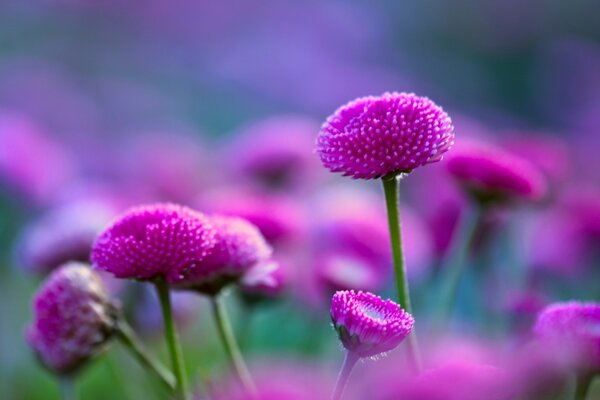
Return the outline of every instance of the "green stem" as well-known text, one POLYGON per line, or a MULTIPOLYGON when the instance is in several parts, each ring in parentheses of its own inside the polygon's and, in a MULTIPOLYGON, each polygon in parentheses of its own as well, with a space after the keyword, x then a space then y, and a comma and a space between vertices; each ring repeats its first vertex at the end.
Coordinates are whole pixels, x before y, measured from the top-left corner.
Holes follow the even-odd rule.
POLYGON ((211 296, 211 302, 213 313, 220 338, 231 363, 234 372, 238 380, 244 389, 250 394, 254 396, 257 394, 256 387, 252 379, 248 369, 244 361, 234 336, 233 332, 221 295, 211 296))
POLYGON ((77 395, 74 380, 72 376, 61 376, 59 384, 60 384, 61 400, 77 400, 77 395))
POLYGON ((575 389, 574 400, 585 400, 587 397, 590 388, 591 388, 594 376, 593 374, 585 373, 581 373, 576 376, 576 385, 575 389))
POLYGON ((176 385, 175 378, 171 372, 162 365, 158 359, 152 355, 142 343, 140 339, 129 325, 124 319, 120 318, 117 328, 116 334, 121 343, 125 346, 141 365, 156 376, 164 387, 171 392, 175 391, 176 385))
POLYGON ((162 310, 165 333, 166 338, 176 382, 175 389, 176 398, 180 400, 187 400, 187 385, 184 365, 182 351, 178 336, 175 327, 171 304, 169 289, 167 282, 162 278, 155 281, 155 285, 162 310))
POLYGON ((453 233, 450 249, 443 263, 442 272, 442 287, 440 291, 440 300, 438 314, 438 327, 440 330, 446 327, 451 317, 455 304, 459 286, 466 266, 467 255, 472 243, 476 230, 480 223, 483 213, 483 208, 477 204, 471 212, 465 211, 464 215, 453 233))
POLYGON ((359 357, 354 353, 347 351, 341 369, 339 373, 335 388, 332 396, 332 400, 341 400, 346 386, 352 371, 354 367, 359 359, 359 357))
MULTIPOLYGON (((392 174, 382 178, 385 195, 391 244, 392 250, 396 284, 399 304, 403 309, 412 314, 408 282, 406 274, 406 269, 402 246, 402 242, 399 209, 399 189, 400 175, 396 174, 392 174)), ((408 347, 408 356, 411 367, 415 373, 419 373, 421 369, 421 364, 415 330, 407 337, 408 347)))

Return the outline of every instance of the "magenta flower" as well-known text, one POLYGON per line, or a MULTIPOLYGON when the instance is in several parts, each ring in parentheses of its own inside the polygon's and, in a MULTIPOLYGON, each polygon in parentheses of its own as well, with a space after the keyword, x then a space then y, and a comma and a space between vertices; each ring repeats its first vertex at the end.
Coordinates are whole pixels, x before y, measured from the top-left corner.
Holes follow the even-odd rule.
POLYGON ((63 263, 70 261, 88 261, 92 244, 97 235, 112 216, 112 209, 102 204, 82 203, 63 207, 48 213, 32 223, 23 231, 17 247, 17 255, 24 268, 33 272, 44 274, 48 273, 63 263))
POLYGON ((96 267, 107 271, 119 278, 129 278, 147 280, 161 277, 171 281, 177 280, 201 263, 207 256, 215 245, 216 231, 207 217, 186 207, 172 204, 155 204, 155 205, 135 207, 124 213, 109 227, 97 237, 92 249, 91 260, 96 267))
POLYGON ((384 300, 371 293, 353 290, 348 291, 338 291, 333 295, 331 307, 331 316, 334 327, 338 334, 341 342, 348 351, 361 357, 371 357, 391 350, 398 346, 410 333, 414 324, 414 320, 412 316, 391 300, 384 300))
POLYGON ((600 368, 600 304, 594 303, 582 303, 574 302, 556 303, 550 305, 540 312, 533 329, 534 334, 545 343, 551 346, 559 358, 564 357, 585 369, 593 368, 595 370, 600 368))
POLYGON ((83 264, 73 262, 64 265, 52 273, 34 297, 34 320, 27 330, 27 340, 45 366, 56 373, 65 374, 73 372, 87 360, 102 350, 113 334, 116 324, 116 312, 100 280, 90 268, 83 264))
POLYGON ((333 172, 341 172, 343 175, 361 179, 373 179, 382 177, 391 173, 407 173, 420 166, 441 160, 444 153, 453 145, 454 131, 451 119, 444 110, 426 97, 419 97, 411 93, 399 93, 393 92, 377 97, 370 96, 357 99, 339 108, 323 125, 317 140, 317 151, 324 165, 333 172))
POLYGON ((216 293, 225 286, 240 279, 249 269, 269 259, 273 251, 256 226, 241 218, 222 216, 211 216, 210 221, 216 233, 215 240, 215 245, 209 255, 199 262, 196 267, 180 278, 174 281, 176 287, 182 289, 191 289, 212 294, 216 293))
POLYGON ((324 288, 328 296, 339 290, 361 290, 372 291, 380 289, 386 279, 389 275, 389 270, 368 260, 350 253, 334 252, 328 252, 330 253, 320 254, 315 261, 315 273, 321 287, 324 288))
POLYGON ((456 148, 446 163, 446 168, 455 179, 464 186, 467 191, 481 202, 502 202, 514 200, 538 200, 546 194, 546 183, 542 174, 531 164, 527 161, 502 149, 486 144, 475 142, 471 142, 456 148))
POLYGON ((288 277, 284 268, 281 262, 273 260, 269 260, 260 263, 251 268, 242 278, 239 285, 241 293, 245 301, 254 302, 279 297, 285 289, 288 277))

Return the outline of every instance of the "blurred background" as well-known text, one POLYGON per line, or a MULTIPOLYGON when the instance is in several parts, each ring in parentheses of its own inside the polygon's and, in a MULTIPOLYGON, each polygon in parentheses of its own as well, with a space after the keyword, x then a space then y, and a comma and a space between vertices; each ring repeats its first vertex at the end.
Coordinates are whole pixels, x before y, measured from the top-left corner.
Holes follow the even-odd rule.
MULTIPOLYGON (((4 399, 58 399, 58 391, 51 376, 38 367, 22 335, 31 316, 31 297, 43 278, 65 255, 85 260, 95 233, 120 211, 133 204, 155 201, 177 201, 203 210, 245 215, 255 222, 274 245, 289 284, 285 297, 257 310, 252 321, 241 321, 255 302, 230 300, 249 358, 302 359, 337 366, 341 356, 326 313, 332 288, 361 286, 392 293, 378 270, 361 263, 386 264, 387 238, 379 182, 357 184, 325 172, 312 148, 321 122, 339 106, 356 97, 388 91, 405 91, 427 96, 443 106, 455 121, 457 142, 466 137, 486 140, 514 151, 535 164, 548 178, 552 196, 534 210, 519 210, 509 228, 528 233, 508 259, 502 249, 489 252, 490 264, 521 264, 529 277, 523 287, 528 297, 489 306, 532 313, 540 297, 594 299, 600 292, 580 277, 596 263, 579 236, 569 242, 564 225, 571 226, 573 208, 597 207, 600 172, 600 23, 600 2, 595 0, 377 1, 219 1, 183 0, 163 1, 3 0, 0 15, 0 381, 4 399), (351 242, 336 243, 335 235, 351 242)), ((443 162, 407 178, 405 234, 417 299, 427 297, 425 288, 448 241, 443 227, 455 220, 452 194, 433 182, 443 180, 443 162)), ((112 350, 82 374, 80 390, 84 399, 146 398, 145 376, 127 356, 112 350), (140 382, 125 389, 115 380, 140 382)), ((198 383, 225 367, 203 300, 181 298, 182 321, 193 320, 185 332, 186 356, 198 383)), ((159 352, 165 352, 153 336, 160 319, 151 298, 133 307, 132 318, 159 352)))

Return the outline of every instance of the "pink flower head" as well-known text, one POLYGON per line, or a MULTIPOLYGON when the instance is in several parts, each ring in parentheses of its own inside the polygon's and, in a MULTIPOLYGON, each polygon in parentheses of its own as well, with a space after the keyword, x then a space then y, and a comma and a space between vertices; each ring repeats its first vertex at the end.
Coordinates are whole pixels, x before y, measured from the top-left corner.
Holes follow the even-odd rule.
POLYGON ((341 172, 345 176, 351 176, 356 179, 372 179, 381 177, 391 173, 407 173, 420 166, 441 160, 444 153, 453 145, 454 131, 451 119, 443 109, 426 97, 419 97, 414 94, 393 92, 377 97, 370 96, 357 99, 339 108, 323 125, 317 140, 317 151, 324 165, 333 172, 341 172))
POLYGON ((116 321, 115 310, 98 276, 90 268, 83 264, 73 262, 64 265, 52 273, 34 297, 34 320, 27 330, 27 340, 45 366, 57 373, 66 374, 74 371, 90 358, 101 350, 113 334, 116 321))
POLYGON ((24 268, 37 273, 46 274, 65 262, 72 261, 88 261, 92 244, 97 235, 112 216, 112 209, 104 204, 92 203, 81 203, 62 207, 46 214, 28 226, 21 235, 17 249, 18 257, 24 268))
POLYGON ((130 278, 144 280, 163 277, 170 281, 178 280, 190 270, 200 265, 215 245, 216 231, 207 217, 186 207, 173 204, 154 204, 154 205, 134 207, 123 214, 98 236, 92 248, 91 259, 96 267, 107 271, 119 278, 130 278))
POLYGON ((240 282, 240 291, 245 301, 252 302, 256 302, 262 300, 272 299, 280 296, 284 290, 287 282, 287 276, 283 266, 280 261, 269 260, 260 263, 249 270, 242 278, 240 282))
POLYGON ((338 291, 333 295, 331 307, 331 316, 334 327, 338 334, 341 342, 348 351, 353 352, 361 357, 371 357, 391 350, 398 346, 410 333, 414 324, 414 320, 412 316, 391 300, 384 300, 370 292, 338 291))
POLYGON ((252 267, 270 258, 273 251, 256 226, 241 218, 216 215, 209 218, 216 232, 214 247, 208 256, 193 269, 174 282, 177 288, 181 288, 198 290, 209 293, 215 293, 228 284, 237 281, 252 267))
POLYGON ((529 162, 504 150, 487 144, 476 142, 471 142, 457 147, 446 163, 447 169, 452 176, 467 189, 469 193, 482 202, 503 202, 513 200, 538 200, 546 194, 546 183, 542 174, 529 162))
POLYGON ((555 303, 548 306, 539 313, 533 331, 538 338, 551 346, 556 351, 559 358, 564 357, 583 368, 592 368, 596 370, 600 367, 600 304, 594 303, 582 303, 574 302, 555 303))
POLYGON ((389 275, 389 270, 368 260, 350 253, 336 252, 328 252, 330 253, 320 254, 315 262, 315 272, 320 284, 325 290, 328 296, 339 290, 361 290, 374 291, 380 289, 389 275))
POLYGON ((311 153, 314 143, 314 134, 318 129, 318 124, 312 120, 299 116, 279 116, 260 121, 247 126, 236 138, 229 155, 236 174, 268 187, 295 189, 311 184, 321 171, 317 161, 311 153))

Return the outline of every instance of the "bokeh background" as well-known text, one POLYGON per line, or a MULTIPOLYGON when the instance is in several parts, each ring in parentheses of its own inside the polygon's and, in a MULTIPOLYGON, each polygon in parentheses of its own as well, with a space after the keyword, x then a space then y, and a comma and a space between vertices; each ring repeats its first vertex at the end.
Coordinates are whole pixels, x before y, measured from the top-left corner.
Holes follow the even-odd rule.
MULTIPOLYGON (((600 2, 593 0, 534 0, 306 1, 183 0, 163 1, 2 0, 0 15, 0 385, 3 399, 58 399, 58 391, 51 376, 38 367, 22 336, 31 314, 30 298, 46 272, 35 268, 25 255, 27 228, 56 211, 99 202, 110 217, 132 204, 161 200, 174 201, 210 209, 225 199, 251 199, 257 204, 266 204, 243 155, 282 145, 286 129, 297 131, 290 147, 303 173, 293 187, 267 194, 285 198, 283 215, 290 233, 277 248, 289 265, 292 289, 286 299, 256 311, 253 321, 246 321, 243 306, 230 299, 246 350, 253 360, 297 358, 336 367, 342 357, 327 317, 328 299, 307 275, 325 258, 314 243, 328 216, 343 203, 342 209, 359 216, 369 209, 379 218, 380 196, 378 184, 357 185, 324 172, 311 148, 320 123, 340 105, 356 97, 388 91, 413 91, 441 103, 455 121, 457 141, 464 137, 480 138, 516 148, 519 137, 531 139, 530 149, 551 149, 537 159, 549 169, 556 198, 542 211, 522 212, 515 218, 529 226, 577 187, 595 192, 600 181, 600 23, 600 2)), ((414 263, 422 269, 413 276, 428 276, 445 244, 431 217, 438 191, 427 172, 416 171, 408 180, 405 200, 416 221, 408 227, 414 263)), ((85 399, 148 398, 147 378, 116 346, 81 375, 80 390, 85 399)), ((203 302, 183 300, 194 319, 185 330, 186 356, 199 386, 225 365, 203 302)), ((600 292, 577 274, 594 264, 588 259, 574 264, 573 249, 547 256, 544 249, 564 248, 562 238, 542 239, 541 256, 528 254, 528 244, 510 256, 528 260, 568 258, 567 264, 547 267, 552 285, 568 276, 556 297, 596 298, 600 292)), ((149 342, 162 352, 161 340, 155 340, 156 305, 150 304, 138 322, 149 342)), ((70 215, 70 224, 95 217, 105 224, 98 209, 70 215)), ((492 263, 506 263, 506 253, 495 251, 492 263)), ((441 172, 442 164, 430 167, 441 172)))

